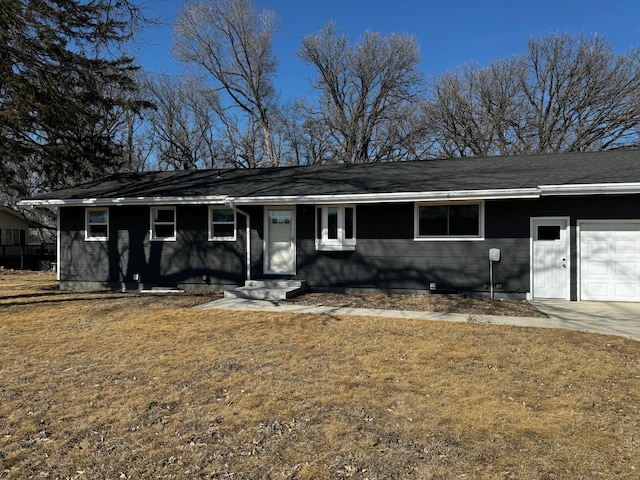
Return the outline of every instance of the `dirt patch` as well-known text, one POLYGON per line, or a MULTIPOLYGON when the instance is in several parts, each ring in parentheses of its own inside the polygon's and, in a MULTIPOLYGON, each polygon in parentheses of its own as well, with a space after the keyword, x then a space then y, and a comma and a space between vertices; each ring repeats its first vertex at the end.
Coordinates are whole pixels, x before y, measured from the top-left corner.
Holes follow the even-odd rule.
POLYGON ((386 294, 367 294, 353 295, 333 293, 308 293, 286 301, 287 303, 318 306, 383 309, 392 310, 421 311, 466 314, 473 315, 488 315, 526 317, 543 318, 547 316, 526 301, 478 299, 459 297, 421 295, 386 294))

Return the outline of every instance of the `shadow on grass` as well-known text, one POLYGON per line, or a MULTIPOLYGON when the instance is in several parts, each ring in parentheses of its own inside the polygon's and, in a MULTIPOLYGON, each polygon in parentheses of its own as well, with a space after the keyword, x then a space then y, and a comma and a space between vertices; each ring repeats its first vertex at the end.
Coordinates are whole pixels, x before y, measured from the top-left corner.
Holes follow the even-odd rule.
POLYGON ((79 295, 68 292, 58 291, 54 293, 50 292, 44 293, 34 293, 0 296, 0 307, 13 306, 22 306, 34 304, 49 304, 98 300, 115 300, 124 298, 122 294, 114 294, 114 292, 95 292, 83 295, 79 295))

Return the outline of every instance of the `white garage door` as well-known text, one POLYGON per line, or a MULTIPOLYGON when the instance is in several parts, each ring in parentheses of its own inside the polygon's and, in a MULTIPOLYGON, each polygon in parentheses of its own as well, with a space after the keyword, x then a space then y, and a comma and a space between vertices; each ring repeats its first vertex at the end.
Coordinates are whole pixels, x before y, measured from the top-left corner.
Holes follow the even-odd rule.
POLYGON ((640 301, 640 221, 626 222, 584 222, 578 222, 580 229, 580 287, 582 300, 619 301, 640 301))

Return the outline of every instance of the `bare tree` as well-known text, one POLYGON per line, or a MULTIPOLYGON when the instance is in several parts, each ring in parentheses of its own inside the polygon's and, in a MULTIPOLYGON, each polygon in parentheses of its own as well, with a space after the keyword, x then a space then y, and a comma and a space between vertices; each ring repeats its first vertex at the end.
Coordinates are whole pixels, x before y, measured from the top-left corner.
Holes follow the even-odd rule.
MULTIPOLYGON (((212 77, 214 90, 225 94, 226 103, 222 107, 234 107, 242 113, 233 118, 230 110, 224 113, 229 126, 245 123, 248 133, 255 124, 262 129, 263 145, 268 165, 274 166, 278 164, 275 151, 271 117, 277 111, 277 96, 273 85, 276 63, 272 48, 272 39, 277 23, 275 13, 267 9, 257 12, 248 0, 194 0, 185 5, 176 23, 176 42, 174 50, 177 58, 201 68, 212 77)), ((252 160, 262 156, 251 154, 252 160)))
POLYGON ((158 169, 177 169, 210 168, 218 162, 212 119, 213 113, 219 109, 218 98, 216 94, 205 87, 200 79, 185 77, 174 77, 166 75, 148 75, 145 84, 145 89, 149 98, 155 105, 155 109, 147 113, 146 119, 148 127, 147 134, 149 149, 155 156, 158 169))
POLYGON ((541 39, 530 39, 526 56, 519 61, 524 62, 523 75, 520 79, 521 87, 528 111, 526 134, 534 138, 530 150, 537 152, 578 151, 606 149, 629 139, 640 122, 640 49, 635 49, 617 57, 613 52, 611 45, 600 36, 574 38, 568 35, 558 36, 554 35, 541 39))
POLYGON ((469 65, 462 67, 438 77, 433 85, 433 101, 427 104, 426 111, 435 149, 432 153, 440 157, 464 157, 496 154, 507 155, 522 142, 518 137, 521 127, 523 112, 519 88, 520 63, 508 60, 494 63, 487 68, 469 65))
POLYGON ((321 164, 329 162, 332 157, 329 137, 324 126, 308 114, 310 107, 304 99, 299 99, 294 102, 284 105, 282 109, 281 130, 283 141, 287 148, 284 158, 286 163, 290 165, 321 164))
POLYGON ((433 85, 433 96, 426 109, 436 146, 434 156, 476 156, 498 154, 542 153, 599 150, 637 143, 640 124, 640 49, 635 49, 618 56, 614 54, 610 45, 601 36, 579 37, 553 35, 543 38, 529 40, 526 54, 497 62, 486 68, 467 66, 437 78, 433 85))
POLYGON ((414 38, 395 34, 383 38, 379 33, 367 32, 357 44, 350 45, 347 37, 338 35, 335 24, 331 22, 316 34, 304 37, 299 55, 306 63, 315 67, 317 71, 314 87, 319 93, 318 105, 307 105, 307 125, 321 125, 320 129, 308 128, 308 134, 316 135, 320 132, 317 142, 330 142, 326 145, 331 153, 329 161, 348 163, 397 160, 404 155, 396 149, 413 133, 393 127, 410 117, 418 101, 422 78, 418 68, 420 60, 419 50, 414 38))

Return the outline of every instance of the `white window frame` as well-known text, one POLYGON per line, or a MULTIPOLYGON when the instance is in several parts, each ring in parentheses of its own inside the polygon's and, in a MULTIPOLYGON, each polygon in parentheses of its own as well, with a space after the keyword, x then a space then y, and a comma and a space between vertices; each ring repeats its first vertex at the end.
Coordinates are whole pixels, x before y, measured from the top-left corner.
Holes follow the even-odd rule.
POLYGON ((236 241, 237 237, 237 214, 236 209, 226 206, 209 206, 208 223, 208 241, 236 241), (213 218, 214 212, 216 210, 233 210, 233 222, 215 222, 215 224, 226 225, 233 225, 233 236, 214 236, 215 230, 213 218))
POLYGON ((317 205, 315 209, 315 214, 314 219, 316 235, 315 236, 315 248, 319 251, 353 251, 356 247, 356 240, 357 236, 356 229, 356 206, 353 204, 329 204, 325 205, 317 205), (329 229, 328 226, 328 214, 329 208, 337 208, 338 217, 337 220, 337 239, 332 239, 328 238, 329 229), (353 208, 353 238, 346 238, 345 217, 345 208, 353 208), (319 232, 318 223, 318 212, 321 212, 321 227, 319 232))
POLYGON ((452 201, 450 202, 416 202, 414 208, 414 241, 481 241, 485 240, 485 201, 452 201), (444 205, 448 206, 465 205, 478 205, 479 209, 478 214, 479 216, 478 235, 435 235, 431 236, 419 234, 419 215, 420 207, 425 206, 442 206, 444 205))
POLYGON ((150 207, 150 240, 159 242, 166 241, 176 241, 177 235, 177 223, 176 206, 159 206, 157 207, 150 207), (173 222, 154 222, 154 212, 158 211, 161 210, 173 210, 173 222), (157 237, 155 232, 156 232, 156 225, 173 225, 173 231, 174 235, 171 237, 157 237))
POLYGON ((85 208, 85 241, 109 241, 110 226, 109 215, 110 217, 109 207, 93 207, 91 208, 85 208), (105 223, 91 223, 90 218, 91 212, 96 212, 94 211, 106 212, 106 217, 107 219, 105 223), (91 225, 106 225, 106 236, 95 236, 91 235, 91 225))

